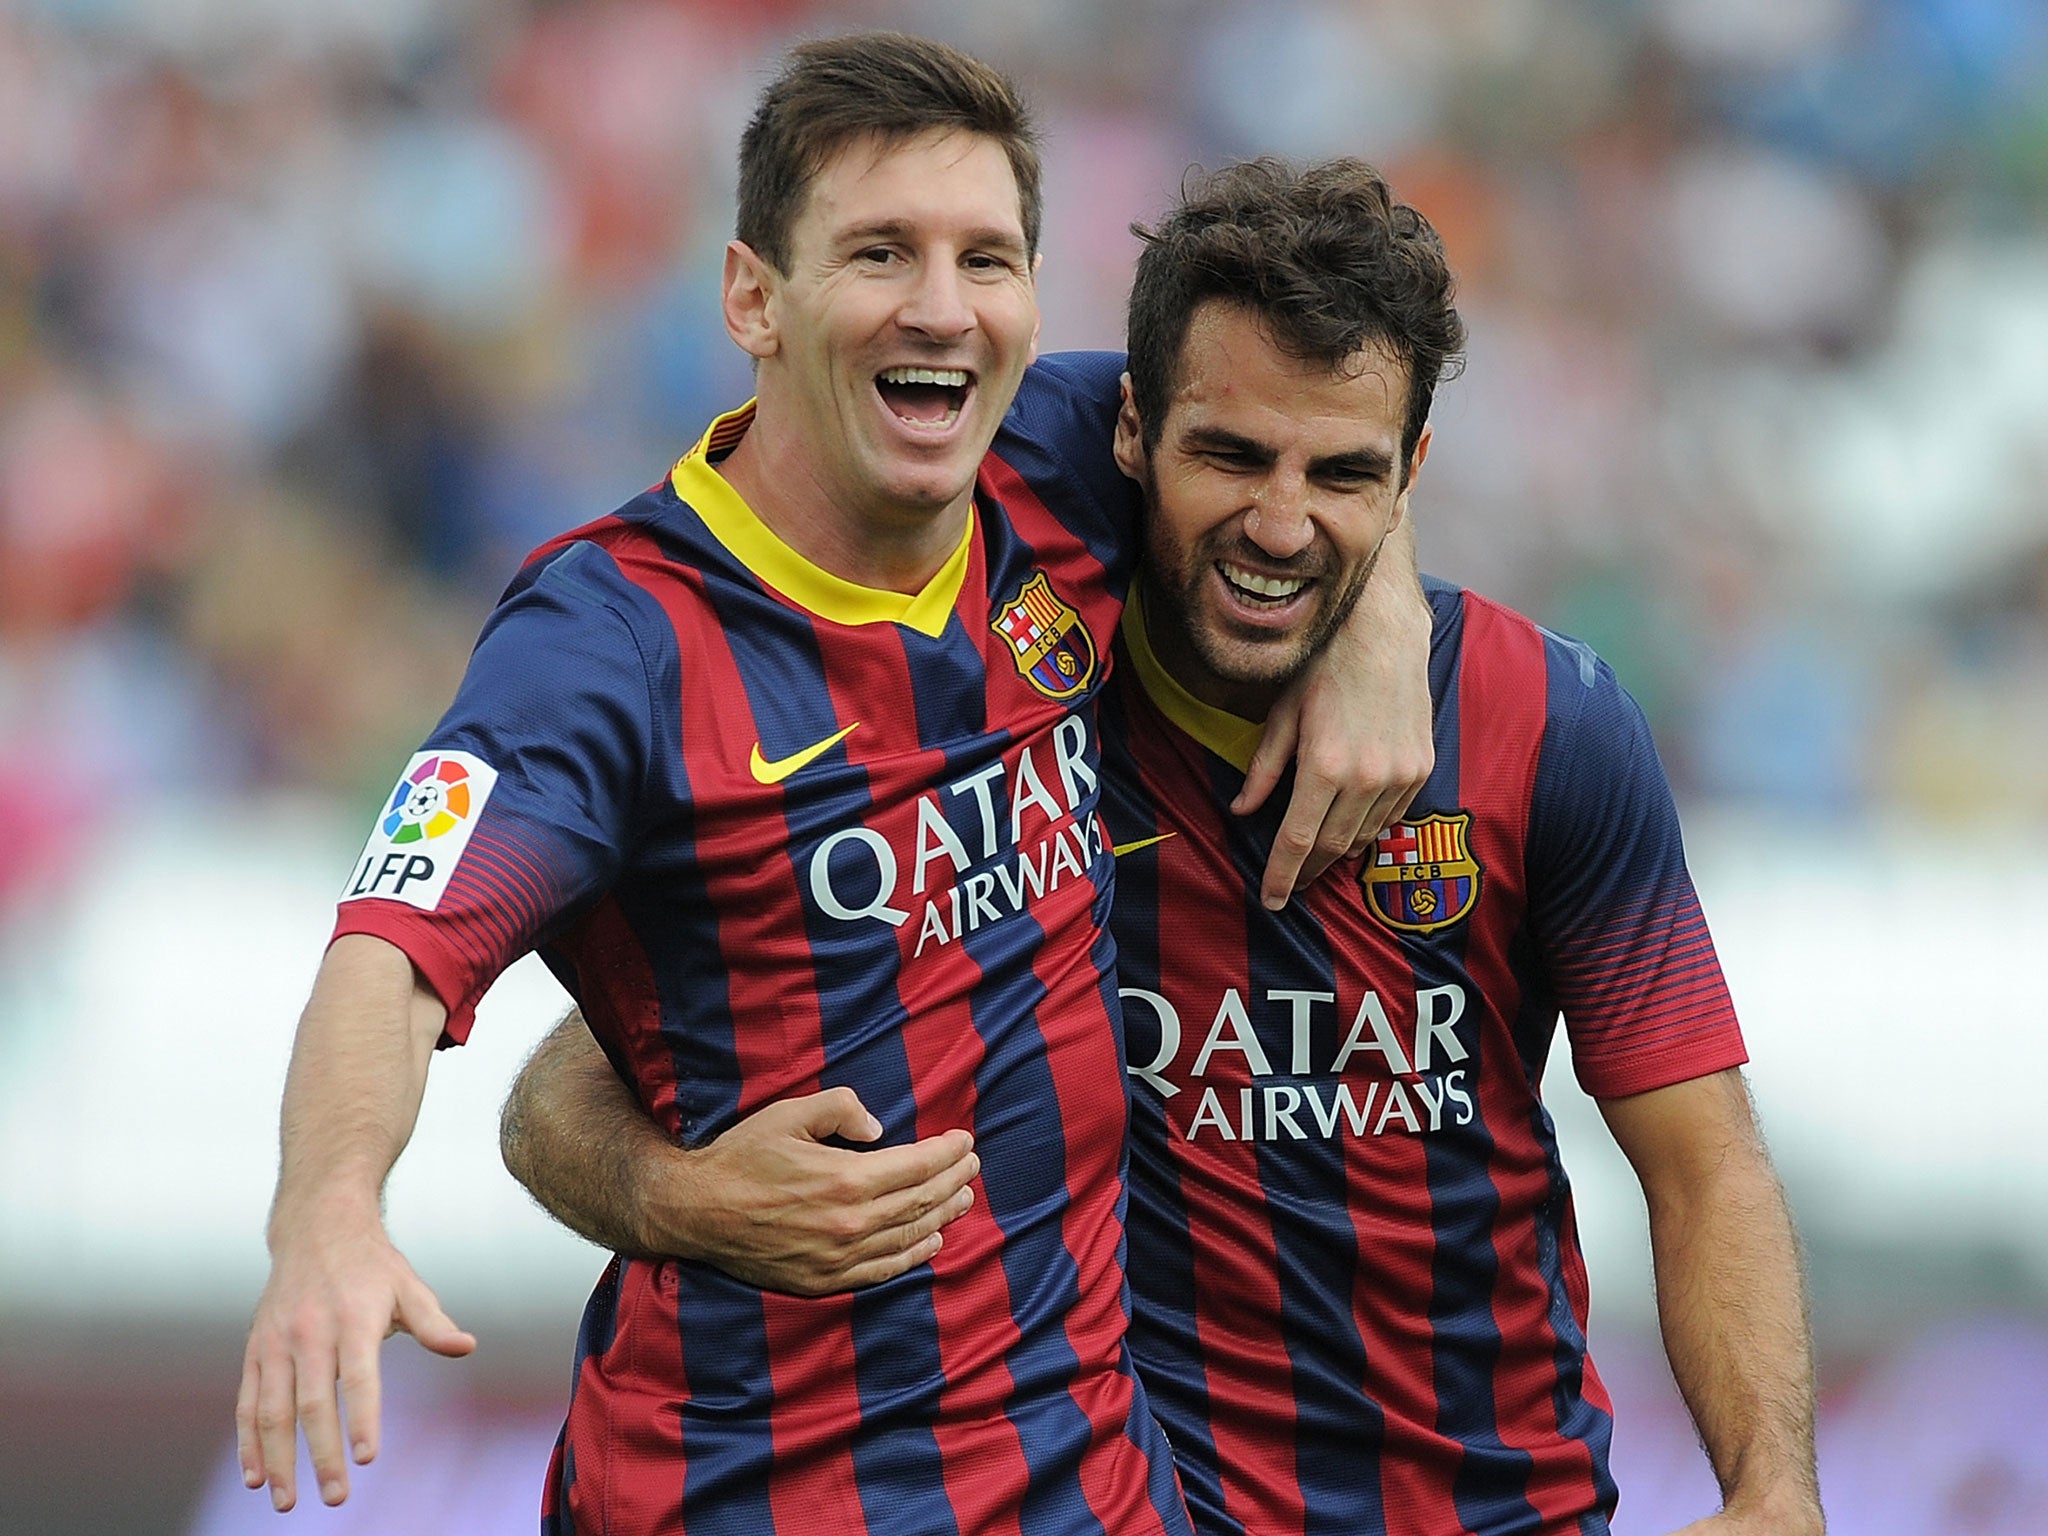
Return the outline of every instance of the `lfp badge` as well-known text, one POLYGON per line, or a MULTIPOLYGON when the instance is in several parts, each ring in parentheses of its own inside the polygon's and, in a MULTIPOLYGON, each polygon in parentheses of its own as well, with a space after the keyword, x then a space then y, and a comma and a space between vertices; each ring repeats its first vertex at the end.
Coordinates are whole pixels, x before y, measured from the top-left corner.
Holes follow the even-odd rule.
POLYGON ((372 899, 400 900, 423 910, 435 910, 472 835, 499 775, 491 765, 471 753, 448 750, 416 754, 399 780, 360 857, 341 900, 372 899))
POLYGON ((1469 848, 1470 813, 1433 813, 1418 820, 1396 822, 1381 832, 1360 874, 1369 905, 1379 918, 1397 930, 1426 934, 1467 917, 1479 893, 1481 871, 1469 848))
POLYGON ((1043 696, 1060 701, 1075 697, 1091 683, 1098 657, 1090 632, 1078 612, 1052 591, 1047 574, 1040 570, 1024 583, 1017 595, 997 612, 989 627, 1008 644, 1020 674, 1043 696))

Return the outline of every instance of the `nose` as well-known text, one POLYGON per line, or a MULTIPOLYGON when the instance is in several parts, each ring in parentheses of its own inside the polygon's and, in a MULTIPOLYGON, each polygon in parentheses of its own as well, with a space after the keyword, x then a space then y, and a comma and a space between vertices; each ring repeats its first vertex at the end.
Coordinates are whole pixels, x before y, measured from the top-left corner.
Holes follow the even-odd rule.
POLYGON ((976 323, 976 314, 970 302, 965 278, 952 262, 930 261, 922 263, 898 312, 899 324, 938 340, 952 340, 972 330, 976 323))
POLYGON ((1263 551, 1277 559, 1287 560, 1307 549, 1315 536, 1307 487, 1299 480, 1279 475, 1269 475, 1255 486, 1242 524, 1245 536, 1263 551))

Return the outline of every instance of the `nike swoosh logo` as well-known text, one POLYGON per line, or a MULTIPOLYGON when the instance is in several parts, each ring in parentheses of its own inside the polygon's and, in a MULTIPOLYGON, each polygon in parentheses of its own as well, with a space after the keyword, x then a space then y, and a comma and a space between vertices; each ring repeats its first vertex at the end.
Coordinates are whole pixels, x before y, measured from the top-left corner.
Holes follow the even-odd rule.
POLYGON ((854 722, 828 737, 779 760, 770 761, 763 756, 759 741, 754 744, 750 758, 750 771, 756 781, 764 785, 772 785, 780 782, 809 764, 858 728, 859 722, 854 722))
POLYGON ((1117 857, 1149 847, 1162 842, 1176 835, 1174 831, 1164 834, 1120 845, 1112 845, 1112 855, 1117 857))

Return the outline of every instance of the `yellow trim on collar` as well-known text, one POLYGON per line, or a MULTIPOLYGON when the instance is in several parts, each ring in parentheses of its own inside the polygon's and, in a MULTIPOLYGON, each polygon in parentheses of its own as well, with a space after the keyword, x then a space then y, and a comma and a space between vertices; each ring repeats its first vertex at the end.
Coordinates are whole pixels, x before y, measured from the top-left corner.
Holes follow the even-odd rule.
POLYGON ((1131 661, 1145 692, 1175 726, 1242 772, 1246 772, 1263 735, 1263 722, 1249 721, 1197 699, 1164 669, 1152 648, 1145 627, 1138 585, 1134 583, 1123 615, 1122 632, 1131 661))
POLYGON ((754 575, 793 602, 827 620, 851 626, 894 621, 934 638, 942 634, 955 609, 968 568, 977 517, 971 504, 961 541, 949 558, 916 595, 862 586, 833 574, 802 556, 765 524, 711 462, 711 454, 729 452, 751 424, 756 402, 716 417, 692 450, 676 463, 670 478, 676 494, 693 508, 716 540, 754 575))

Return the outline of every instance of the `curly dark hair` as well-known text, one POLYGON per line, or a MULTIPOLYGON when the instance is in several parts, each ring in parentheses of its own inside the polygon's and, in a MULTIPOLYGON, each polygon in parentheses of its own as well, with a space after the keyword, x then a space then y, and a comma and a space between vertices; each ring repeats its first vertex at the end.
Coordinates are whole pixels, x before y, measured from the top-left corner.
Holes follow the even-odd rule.
POLYGON ((846 144, 870 134, 891 143, 931 131, 953 130, 986 135, 1004 150, 1017 182, 1027 252, 1037 252, 1042 216, 1041 172, 1036 132, 1016 86, 995 69, 942 43, 901 34, 878 32, 807 42, 793 49, 780 73, 768 86, 740 141, 736 236, 780 271, 787 271, 791 233, 815 177, 846 144))
POLYGON ((1300 170, 1265 156, 1190 179, 1179 201, 1156 227, 1131 226, 1144 243, 1128 307, 1127 349, 1134 397, 1147 450, 1158 445, 1192 314, 1211 299, 1241 305, 1256 316, 1278 346, 1302 360, 1338 368, 1367 344, 1383 344, 1409 368, 1409 406, 1402 441, 1403 479, 1439 381, 1459 367, 1466 329, 1452 304, 1454 284, 1439 237, 1422 213, 1397 201, 1382 174, 1354 158, 1331 159, 1300 170))

